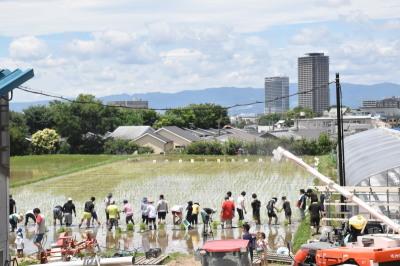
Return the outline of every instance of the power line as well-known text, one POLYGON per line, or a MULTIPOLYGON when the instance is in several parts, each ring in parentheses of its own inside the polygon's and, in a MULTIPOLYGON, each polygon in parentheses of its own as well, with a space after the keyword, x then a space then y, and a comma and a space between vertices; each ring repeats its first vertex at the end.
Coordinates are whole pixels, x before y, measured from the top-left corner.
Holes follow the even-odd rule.
MULTIPOLYGON (((188 107, 163 108, 138 108, 121 105, 114 105, 106 104, 99 102, 94 102, 75 100, 69 98, 64 96, 54 94, 54 93, 47 92, 36 90, 26 86, 20 86, 16 88, 25 92, 48 97, 65 101, 72 103, 83 104, 91 104, 100 106, 104 107, 115 108, 120 108, 136 110, 144 110, 163 111, 182 110, 188 107)), ((255 101, 247 103, 240 103, 229 106, 221 106, 221 109, 225 109, 227 110, 235 108, 240 107, 250 106, 258 104, 265 104, 292 97, 297 95, 301 95, 310 93, 318 89, 324 88, 330 84, 335 83, 335 81, 319 86, 309 90, 301 91, 283 96, 277 97, 273 99, 266 101, 255 101)), ((199 106, 195 107, 189 109, 200 110, 206 110, 211 108, 205 106, 203 107, 199 106)))

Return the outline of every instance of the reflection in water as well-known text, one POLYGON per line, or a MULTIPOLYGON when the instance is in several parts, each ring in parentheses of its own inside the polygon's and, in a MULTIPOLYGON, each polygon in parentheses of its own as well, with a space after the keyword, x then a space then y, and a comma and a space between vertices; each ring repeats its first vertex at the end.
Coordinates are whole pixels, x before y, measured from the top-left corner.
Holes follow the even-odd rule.
POLYGON ((149 232, 150 231, 146 231, 146 232, 141 233, 142 241, 141 240, 142 244, 142 249, 145 253, 146 252, 150 249, 149 232))
POLYGON ((122 236, 123 235, 119 233, 109 232, 107 230, 106 237, 106 247, 107 249, 120 250, 121 248, 120 244, 120 240, 122 236))
POLYGON ((132 251, 134 247, 133 246, 133 232, 127 232, 127 233, 123 235, 123 250, 127 252, 132 251))
POLYGON ((287 226, 289 227, 285 227, 285 235, 284 242, 285 246, 288 242, 291 243, 292 241, 292 231, 291 227, 287 226))
MULTIPOLYGON (((100 227, 91 229, 102 249, 131 251, 136 248, 140 248, 143 252, 147 251, 151 248, 161 248, 163 253, 179 252, 186 253, 192 253, 202 246, 204 242, 208 240, 229 239, 235 239, 242 238, 242 229, 240 228, 213 230, 213 235, 207 238, 203 237, 201 227, 189 231, 181 230, 174 230, 172 226, 167 228, 153 231, 121 233, 109 232, 106 228, 100 227)), ((269 248, 276 249, 281 246, 285 246, 287 241, 291 241, 294 230, 296 226, 291 227, 287 226, 265 226, 260 227, 252 226, 251 233, 255 234, 259 231, 265 232, 268 238, 269 248)), ((37 250, 32 242, 34 234, 34 227, 28 227, 24 234, 25 240, 25 254, 33 253, 37 250)), ((56 228, 50 225, 47 235, 48 238, 45 244, 47 248, 56 241, 59 235, 56 228)), ((79 241, 84 238, 86 230, 75 227, 71 227, 73 236, 79 241)), ((15 234, 10 233, 10 238, 9 240, 10 248, 14 248, 15 234)))
POLYGON ((269 226, 268 240, 268 244, 269 246, 272 250, 276 250, 278 247, 278 243, 276 242, 278 234, 278 232, 275 226, 269 226))
POLYGON ((166 230, 164 229, 161 230, 160 231, 159 229, 157 238, 158 242, 158 247, 161 248, 162 252, 165 253, 168 246, 168 235, 166 230))

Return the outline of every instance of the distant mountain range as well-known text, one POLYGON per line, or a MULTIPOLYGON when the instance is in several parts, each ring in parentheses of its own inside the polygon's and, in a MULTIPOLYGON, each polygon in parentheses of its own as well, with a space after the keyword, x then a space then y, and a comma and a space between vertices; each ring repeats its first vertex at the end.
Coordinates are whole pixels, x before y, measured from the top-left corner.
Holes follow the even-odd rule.
MULTIPOLYGON (((224 106, 229 106, 238 104, 264 100, 264 88, 248 88, 222 87, 220 88, 210 88, 199 90, 185 90, 180 92, 172 93, 157 92, 153 93, 127 94, 119 94, 102 97, 99 98, 106 103, 110 101, 139 99, 148 100, 150 108, 181 107, 193 103, 215 103, 224 106)), ((363 100, 370 100, 381 99, 393 96, 400 97, 400 85, 391 83, 382 83, 371 85, 366 85, 342 83, 343 104, 354 108, 361 106, 363 100)), ((264 107, 263 103, 254 105, 235 108, 230 110, 230 114, 249 113, 263 113, 264 107)), ((16 111, 21 111, 33 105, 48 104, 49 101, 23 102, 14 102, 12 101, 10 105, 11 110, 16 111)), ((337 100, 333 83, 330 90, 331 103, 333 106, 337 100)), ((297 96, 290 98, 290 107, 297 107, 297 96)), ((297 84, 290 84, 290 94, 297 92, 297 84)))

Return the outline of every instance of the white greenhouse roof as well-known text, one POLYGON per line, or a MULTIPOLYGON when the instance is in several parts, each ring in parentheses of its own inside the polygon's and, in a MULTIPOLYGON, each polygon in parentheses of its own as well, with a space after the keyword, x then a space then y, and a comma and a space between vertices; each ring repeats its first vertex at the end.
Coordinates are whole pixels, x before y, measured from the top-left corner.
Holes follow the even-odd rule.
POLYGON ((346 180, 346 185, 351 186, 357 185, 362 181, 368 178, 386 171, 400 166, 400 131, 384 128, 376 128, 346 137, 344 141, 346 180))

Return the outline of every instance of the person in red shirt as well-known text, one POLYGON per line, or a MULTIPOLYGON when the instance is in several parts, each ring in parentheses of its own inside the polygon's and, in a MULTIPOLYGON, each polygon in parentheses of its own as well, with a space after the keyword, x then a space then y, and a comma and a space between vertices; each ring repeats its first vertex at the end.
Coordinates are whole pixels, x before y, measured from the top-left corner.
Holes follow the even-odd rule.
POLYGON ((232 220, 234 216, 235 210, 235 205, 233 201, 229 200, 229 198, 230 197, 226 196, 224 201, 222 205, 221 216, 222 227, 224 228, 224 222, 226 226, 226 228, 231 228, 232 226, 232 220))

